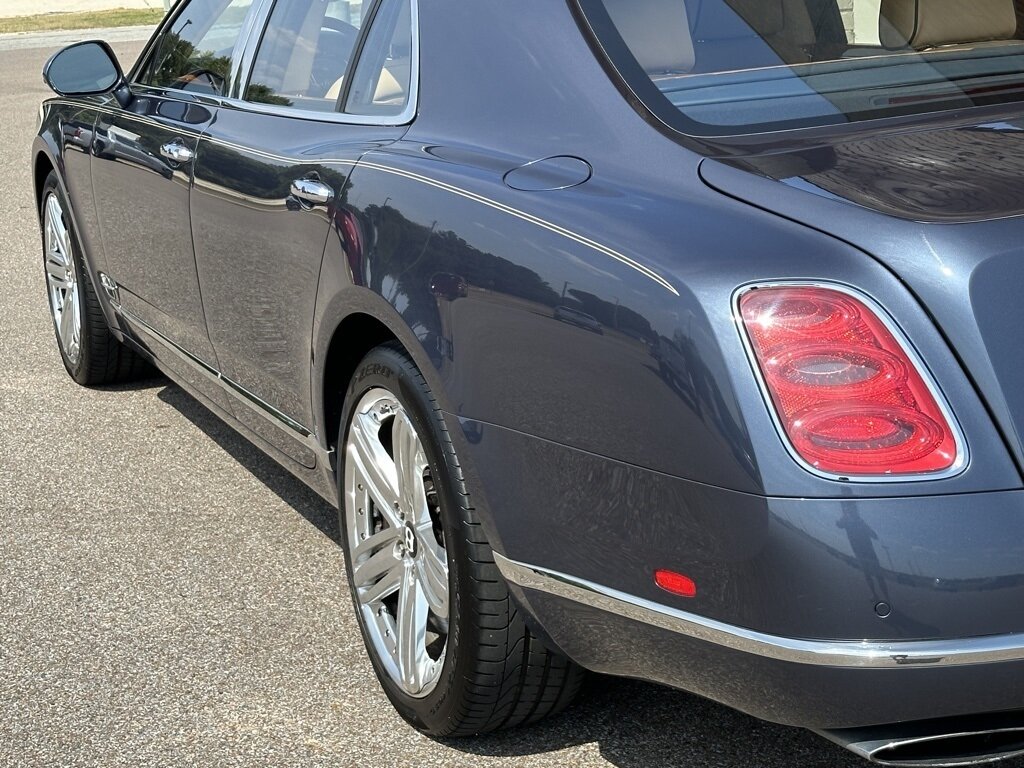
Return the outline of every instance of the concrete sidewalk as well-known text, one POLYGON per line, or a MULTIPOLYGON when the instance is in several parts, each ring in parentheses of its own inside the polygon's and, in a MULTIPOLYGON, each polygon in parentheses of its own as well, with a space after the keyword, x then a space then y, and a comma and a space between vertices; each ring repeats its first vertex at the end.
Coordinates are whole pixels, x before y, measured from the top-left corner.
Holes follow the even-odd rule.
POLYGON ((0 17, 28 16, 51 13, 72 12, 99 11, 123 8, 134 9, 157 9, 164 10, 164 0, 0 0, 0 17))

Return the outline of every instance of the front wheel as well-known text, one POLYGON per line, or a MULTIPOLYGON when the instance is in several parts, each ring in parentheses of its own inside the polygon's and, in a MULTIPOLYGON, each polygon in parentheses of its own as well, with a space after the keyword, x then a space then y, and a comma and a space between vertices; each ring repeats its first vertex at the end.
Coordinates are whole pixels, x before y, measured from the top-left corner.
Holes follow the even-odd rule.
POLYGON ((68 374, 78 383, 84 385, 100 385, 128 381, 154 375, 154 371, 145 360, 123 345, 111 334, 83 258, 72 222, 66 197, 55 173, 51 172, 43 185, 40 215, 45 274, 50 311, 60 354, 68 374))
POLYGON ((349 582, 364 641, 379 681, 399 713, 418 730, 435 737, 471 735, 539 720, 564 708, 576 695, 583 678, 583 669, 543 645, 526 626, 499 573, 464 484, 462 472, 439 408, 419 370, 401 348, 388 345, 373 350, 360 364, 343 405, 339 475, 342 529, 349 582))

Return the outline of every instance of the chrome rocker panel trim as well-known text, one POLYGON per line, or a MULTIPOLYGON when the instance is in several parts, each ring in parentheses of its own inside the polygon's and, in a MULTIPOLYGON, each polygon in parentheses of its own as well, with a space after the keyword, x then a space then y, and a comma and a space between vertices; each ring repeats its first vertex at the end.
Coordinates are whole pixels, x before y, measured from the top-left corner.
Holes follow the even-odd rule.
POLYGON ((495 562, 505 578, 513 584, 583 604, 609 613, 733 650, 783 662, 832 667, 876 669, 908 667, 949 667, 1024 660, 1024 634, 1015 634, 946 640, 884 642, 876 641, 803 640, 772 635, 728 624, 656 603, 569 575, 511 560, 495 552, 495 562))

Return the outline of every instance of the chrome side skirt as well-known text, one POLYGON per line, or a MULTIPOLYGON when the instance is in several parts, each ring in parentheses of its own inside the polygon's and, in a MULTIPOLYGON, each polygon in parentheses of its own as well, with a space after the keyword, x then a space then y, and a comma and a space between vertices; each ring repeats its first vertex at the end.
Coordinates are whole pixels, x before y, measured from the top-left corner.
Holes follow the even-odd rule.
POLYGON ((876 669, 924 666, 931 667, 956 666, 1024 660, 1024 634, 1018 634, 945 640, 883 642, 877 641, 803 640, 772 635, 725 623, 657 603, 569 575, 511 560, 495 552, 495 561, 504 577, 513 584, 569 600, 638 622, 737 651, 784 662, 835 667, 876 669))
POLYGON ((115 311, 135 330, 140 331, 173 353, 209 380, 217 384, 237 401, 241 403, 314 453, 320 466, 330 467, 333 451, 325 450, 314 432, 273 406, 225 375, 217 369, 164 335, 141 318, 112 301, 115 311))

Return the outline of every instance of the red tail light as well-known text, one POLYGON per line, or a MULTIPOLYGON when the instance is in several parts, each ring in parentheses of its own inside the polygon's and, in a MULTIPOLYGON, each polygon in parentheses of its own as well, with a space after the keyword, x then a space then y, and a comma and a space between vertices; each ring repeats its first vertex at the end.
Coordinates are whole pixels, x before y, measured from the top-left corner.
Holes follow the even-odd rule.
POLYGON ((817 471, 836 476, 885 476, 941 473, 952 469, 962 460, 957 434, 935 393, 893 329, 862 300, 842 290, 818 286, 765 286, 747 291, 739 300, 740 314, 766 389, 790 444, 801 459, 817 471))

